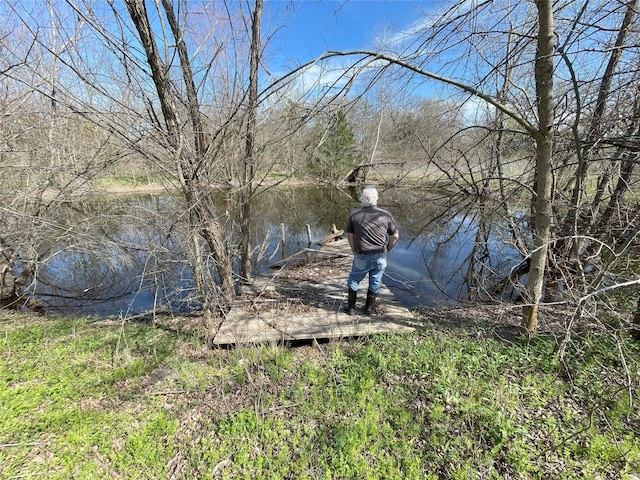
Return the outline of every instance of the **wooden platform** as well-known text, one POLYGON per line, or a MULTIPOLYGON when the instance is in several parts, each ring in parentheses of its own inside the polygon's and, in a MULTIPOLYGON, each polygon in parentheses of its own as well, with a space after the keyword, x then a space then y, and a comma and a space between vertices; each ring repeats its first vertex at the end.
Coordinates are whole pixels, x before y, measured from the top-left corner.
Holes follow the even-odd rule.
POLYGON ((385 332, 401 333, 414 330, 417 325, 414 316, 398 302, 390 290, 385 286, 379 291, 375 314, 368 316, 360 313, 366 297, 366 278, 361 284, 356 315, 350 316, 343 313, 347 295, 346 282, 352 259, 346 240, 340 240, 323 246, 318 250, 307 250, 291 258, 271 275, 264 275, 256 278, 252 285, 246 287, 246 295, 241 297, 225 319, 212 343, 219 345, 333 339, 361 336, 385 332))

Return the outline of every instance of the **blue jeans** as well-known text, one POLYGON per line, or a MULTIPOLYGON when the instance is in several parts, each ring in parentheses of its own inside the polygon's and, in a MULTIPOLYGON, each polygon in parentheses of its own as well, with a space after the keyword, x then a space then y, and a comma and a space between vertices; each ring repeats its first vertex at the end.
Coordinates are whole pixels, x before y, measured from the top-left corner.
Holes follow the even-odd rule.
POLYGON ((387 265, 386 253, 379 253, 377 254, 355 254, 353 261, 351 270, 347 281, 347 285, 350 290, 357 291, 361 280, 365 277, 368 272, 369 276, 369 291, 376 294, 382 286, 382 278, 387 265))

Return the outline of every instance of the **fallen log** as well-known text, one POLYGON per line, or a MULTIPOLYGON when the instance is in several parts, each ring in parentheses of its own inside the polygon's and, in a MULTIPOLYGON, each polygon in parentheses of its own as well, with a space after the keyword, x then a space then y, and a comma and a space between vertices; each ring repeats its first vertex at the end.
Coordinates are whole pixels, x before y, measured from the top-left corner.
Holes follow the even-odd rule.
POLYGON ((335 230, 335 231, 321 240, 320 240, 316 243, 319 245, 324 245, 328 243, 334 242, 343 238, 344 236, 344 231, 342 230, 335 230))

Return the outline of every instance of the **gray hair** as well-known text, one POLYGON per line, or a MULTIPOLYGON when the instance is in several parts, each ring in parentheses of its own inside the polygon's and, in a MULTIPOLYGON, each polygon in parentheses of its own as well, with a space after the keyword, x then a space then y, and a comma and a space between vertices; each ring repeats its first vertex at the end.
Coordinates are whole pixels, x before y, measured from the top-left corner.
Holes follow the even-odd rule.
POLYGON ((359 200, 364 207, 373 206, 377 205, 378 199, 378 194, 377 189, 373 186, 366 186, 363 190, 359 198, 359 200))

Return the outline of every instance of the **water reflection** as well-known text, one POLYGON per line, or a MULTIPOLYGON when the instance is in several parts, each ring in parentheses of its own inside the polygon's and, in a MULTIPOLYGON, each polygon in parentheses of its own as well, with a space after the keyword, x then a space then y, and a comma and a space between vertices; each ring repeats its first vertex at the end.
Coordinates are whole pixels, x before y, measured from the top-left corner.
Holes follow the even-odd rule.
MULTIPOLYGON (((193 244, 184 235, 185 207, 180 198, 165 195, 129 197, 93 202, 60 211, 75 235, 47 245, 47 251, 55 253, 43 259, 33 289, 46 305, 78 313, 102 315, 135 314, 160 307, 180 312, 199 308, 192 300, 194 292, 192 268, 184 259, 191 257, 193 244)), ((509 235, 501 219, 492 217, 482 205, 452 207, 451 203, 426 192, 413 190, 385 190, 380 188, 380 205, 393 213, 401 227, 401 239, 391 254, 385 282, 405 305, 410 307, 455 304, 495 294, 491 288, 521 258, 509 244, 509 235)), ((254 220, 252 231, 257 271, 266 270, 270 264, 309 246, 308 225, 313 243, 328 235, 333 227, 343 228, 350 209, 357 207, 356 193, 342 190, 298 187, 268 190, 257 197, 253 207, 254 220), (285 236, 282 243, 281 227, 283 223, 285 236)))

